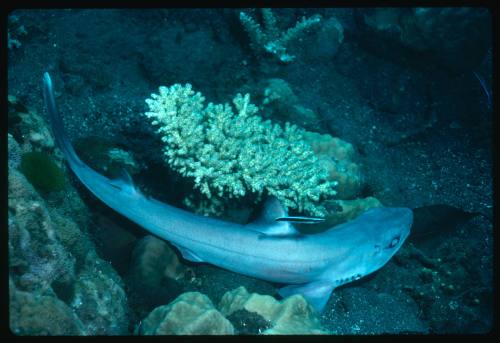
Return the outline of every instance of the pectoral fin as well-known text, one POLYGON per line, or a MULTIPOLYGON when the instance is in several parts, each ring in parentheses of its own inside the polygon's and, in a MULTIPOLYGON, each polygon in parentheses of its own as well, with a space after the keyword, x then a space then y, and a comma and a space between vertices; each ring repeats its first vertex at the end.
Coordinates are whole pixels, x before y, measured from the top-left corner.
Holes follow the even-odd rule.
POLYGON ((295 285, 290 285, 282 288, 278 290, 278 293, 284 298, 297 294, 301 294, 315 310, 320 314, 324 309, 334 288, 330 281, 318 281, 305 284, 295 285))
POLYGON ((183 258, 189 261, 194 262, 200 262, 198 263, 205 262, 205 261, 195 254, 195 253, 188 249, 177 245, 175 245, 179 250, 181 253, 183 258))

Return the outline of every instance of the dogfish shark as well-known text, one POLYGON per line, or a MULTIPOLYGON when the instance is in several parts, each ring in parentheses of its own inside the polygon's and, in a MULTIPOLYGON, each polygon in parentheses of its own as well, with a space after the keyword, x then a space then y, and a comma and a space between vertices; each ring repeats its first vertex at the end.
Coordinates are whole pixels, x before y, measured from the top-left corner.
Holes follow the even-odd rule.
POLYGON ((66 134, 55 103, 53 83, 48 73, 43 74, 43 94, 54 137, 70 168, 81 182, 99 199, 112 209, 136 223, 151 233, 169 242, 179 250, 184 259, 194 262, 205 262, 231 271, 267 281, 287 285, 277 291, 283 298, 300 293, 317 312, 322 312, 332 292, 335 288, 363 277, 383 267, 400 248, 409 234, 413 219, 412 209, 386 207, 370 209, 356 218, 320 233, 310 234, 300 233, 292 223, 317 223, 321 218, 290 217, 277 199, 272 197, 267 199, 261 214, 257 219, 247 224, 239 224, 195 214, 158 201, 143 194, 134 185, 130 175, 125 172, 121 178, 109 179, 87 166, 77 155, 66 134))

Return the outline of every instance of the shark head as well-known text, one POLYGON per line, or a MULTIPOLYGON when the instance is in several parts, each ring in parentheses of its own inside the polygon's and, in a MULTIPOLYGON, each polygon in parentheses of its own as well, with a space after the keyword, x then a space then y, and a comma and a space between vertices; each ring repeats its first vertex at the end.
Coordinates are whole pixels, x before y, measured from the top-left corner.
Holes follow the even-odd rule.
POLYGON ((326 243, 324 250, 333 253, 328 257, 329 263, 325 266, 320 278, 305 284, 290 285, 280 289, 279 294, 284 297, 296 294, 302 294, 312 306, 319 312, 323 311, 333 289, 361 278, 383 267, 400 248, 409 235, 413 219, 413 212, 408 208, 394 208, 382 207, 370 209, 355 219, 332 228, 326 232, 320 239, 326 243))
POLYGON ((411 226, 413 221, 413 213, 411 209, 407 208, 378 208, 367 211, 363 216, 366 221, 371 223, 370 227, 372 228, 369 233, 371 237, 372 248, 367 257, 370 261, 371 267, 368 272, 374 271, 385 265, 400 248, 409 235, 411 226))
POLYGON ((361 278, 376 271, 384 266, 402 246, 409 234, 413 219, 413 211, 408 208, 397 208, 382 207, 369 209, 355 219, 340 225, 329 230, 330 240, 335 246, 335 251, 339 253, 341 261, 331 265, 324 275, 337 287, 361 278), (343 243, 339 248, 337 243, 342 239, 343 243))

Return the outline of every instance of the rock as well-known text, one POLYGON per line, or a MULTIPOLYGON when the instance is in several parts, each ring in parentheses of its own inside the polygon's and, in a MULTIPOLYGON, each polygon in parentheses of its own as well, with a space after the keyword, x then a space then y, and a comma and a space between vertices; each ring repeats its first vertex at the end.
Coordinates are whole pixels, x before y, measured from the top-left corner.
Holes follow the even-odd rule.
POLYGON ((21 159, 22 151, 19 145, 12 135, 8 132, 8 163, 9 167, 16 168, 16 170, 21 162, 21 159))
POLYGON ((188 268, 181 264, 174 250, 170 248, 166 242, 150 235, 148 235, 137 242, 132 254, 132 271, 137 274, 142 279, 150 278, 153 284, 157 284, 159 280, 153 280, 153 279, 165 277, 172 280, 178 280, 184 277, 188 268))
POLYGON ((93 220, 94 226, 91 233, 95 243, 95 247, 96 251, 102 259, 110 262, 115 270, 122 276, 127 274, 130 270, 131 256, 135 245, 138 240, 137 234, 142 234, 141 229, 134 230, 134 225, 118 214, 110 216, 107 208, 102 208, 102 211, 97 211, 93 213, 93 220))
MULTIPOLYGON (((75 217, 66 215, 65 216, 63 208, 67 203, 58 208, 48 208, 52 222, 57 228, 57 235, 60 242, 65 248, 75 259, 75 268, 78 269, 83 266, 86 257, 89 251, 95 249, 87 233, 87 232, 81 230, 80 226, 75 221, 75 217)), ((66 192, 65 196, 69 196, 66 192)), ((85 211, 85 208, 81 209, 85 211)))
POLYGON ((356 163, 357 155, 352 144, 335 137, 333 137, 328 134, 320 134, 316 132, 305 132, 304 137, 305 141, 309 143, 312 147, 314 152, 318 158, 321 165, 329 171, 330 176, 330 180, 334 180, 338 182, 336 189, 337 193, 336 198, 341 199, 353 199, 360 191, 363 181, 363 179, 360 166, 356 163))
POLYGON ((208 297, 198 292, 190 292, 182 294, 178 297, 170 304, 161 306, 153 310, 142 322, 136 333, 143 335, 213 335, 234 334, 234 329, 232 325, 220 312, 216 310, 208 297))
POLYGON ((128 326, 128 309, 127 298, 121 280, 109 264, 99 259, 94 250, 90 251, 87 257, 87 264, 85 269, 79 274, 74 287, 74 295, 71 304, 75 312, 85 325, 88 334, 93 335, 114 335, 127 334, 128 326))
POLYGON ((12 103, 13 117, 20 120, 10 122, 13 134, 9 144, 11 154, 10 159, 8 187, 9 257, 9 277, 12 289, 9 306, 12 315, 10 325, 14 332, 24 334, 58 334, 65 335, 88 334, 126 334, 128 329, 128 310, 127 301, 120 279, 114 270, 98 256, 85 228, 88 224, 89 218, 87 209, 74 188, 69 183, 66 169, 62 173, 62 177, 68 182, 64 192, 38 193, 23 174, 16 169, 16 154, 21 150, 25 153, 31 153, 35 149, 42 150, 48 156, 57 160, 49 130, 42 118, 31 111, 24 111, 20 104, 12 103), (31 131, 49 135, 50 140, 44 143, 32 138, 31 131), (18 139, 20 149, 16 149, 13 138, 18 139))
POLYGON ((333 17, 324 20, 321 26, 310 39, 303 40, 297 48, 300 49, 301 55, 301 60, 312 63, 320 61, 327 63, 332 61, 344 39, 344 29, 340 21, 333 17))
POLYGON ((295 295, 280 301, 268 295, 262 295, 255 293, 250 293, 242 286, 234 290, 227 292, 222 298, 219 304, 220 311, 226 316, 230 316, 235 312, 243 309, 247 311, 256 313, 272 323, 272 327, 264 331, 263 334, 326 334, 327 332, 322 329, 320 323, 319 319, 313 309, 301 295, 295 295))
POLYGON ((133 294, 133 302, 139 310, 139 314, 141 317, 148 313, 157 306, 170 302, 178 295, 183 292, 183 285, 194 280, 194 274, 191 269, 181 264, 173 249, 164 241, 150 235, 138 240, 132 253, 130 268, 126 280, 133 294))
POLYGON ((19 335, 82 335, 86 334, 84 326, 69 306, 55 297, 42 295, 39 293, 33 293, 17 290, 13 282, 10 280, 9 285, 10 305, 9 310, 10 328, 13 333, 19 335))
POLYGON ((403 56, 409 60, 416 55, 422 64, 426 63, 431 64, 438 63, 444 68, 457 72, 462 72, 472 69, 480 63, 491 43, 491 15, 486 8, 461 7, 447 8, 420 8, 387 8, 359 9, 355 11, 360 30, 364 35, 364 44, 389 58, 399 58, 403 56))
POLYGON ((342 223, 355 218, 365 212, 369 209, 383 206, 381 202, 377 198, 371 197, 364 198, 359 198, 352 200, 339 200, 335 202, 342 208, 342 212, 334 212, 330 214, 329 213, 325 219, 325 222, 331 227, 342 223))
MULTIPOLYGON (((91 243, 74 222, 54 209, 49 210, 46 203, 20 173, 13 169, 9 169, 9 236, 10 274, 14 285, 21 290, 28 291, 37 295, 23 295, 11 298, 10 308, 24 306, 17 301, 40 301, 46 304, 46 317, 59 316, 65 311, 73 313, 72 309, 62 309, 60 303, 71 304, 86 334, 123 334, 127 332, 128 321, 126 297, 116 272, 97 256, 91 243), (79 274, 75 275, 77 260, 81 270, 79 274), (86 251, 80 250, 86 247, 86 251)), ((21 331, 31 329, 23 325, 33 325, 16 318, 22 321, 14 324, 21 331)), ((62 330, 59 334, 74 334, 72 326, 67 324, 68 333, 62 330)))
POLYGON ((32 109, 25 106, 14 96, 8 96, 9 114, 9 131, 19 143, 23 139, 34 148, 48 150, 52 150, 54 147, 54 141, 46 123, 42 117, 32 109))
POLYGON ((261 86, 264 90, 264 96, 263 105, 269 105, 274 103, 276 107, 288 107, 297 103, 298 103, 298 99, 291 88, 291 86, 285 80, 277 78, 271 78, 266 80, 265 80, 261 86))
POLYGON ((275 120, 278 118, 283 121, 287 121, 306 128, 309 129, 314 130, 318 121, 317 115, 310 109, 299 104, 299 99, 294 93, 290 85, 285 80, 277 78, 270 78, 261 83, 259 87, 264 90, 263 95, 262 106, 265 110, 261 113, 267 118, 275 120))
POLYGON ((31 291, 37 290, 42 293, 47 292, 52 293, 51 285, 55 281, 68 285, 73 284, 75 277, 74 264, 75 260, 58 240, 57 227, 52 221, 44 201, 36 192, 23 175, 11 167, 9 173, 9 254, 13 263, 9 264, 13 280, 22 290, 31 291))

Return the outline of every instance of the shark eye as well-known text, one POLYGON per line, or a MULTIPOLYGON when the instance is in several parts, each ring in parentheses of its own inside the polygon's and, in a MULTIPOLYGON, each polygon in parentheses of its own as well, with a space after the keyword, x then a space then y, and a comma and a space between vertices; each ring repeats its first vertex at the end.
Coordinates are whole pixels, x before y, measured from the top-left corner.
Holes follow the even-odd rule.
POLYGON ((392 248, 396 246, 399 242, 399 236, 397 236, 393 238, 389 246, 389 248, 392 248))

